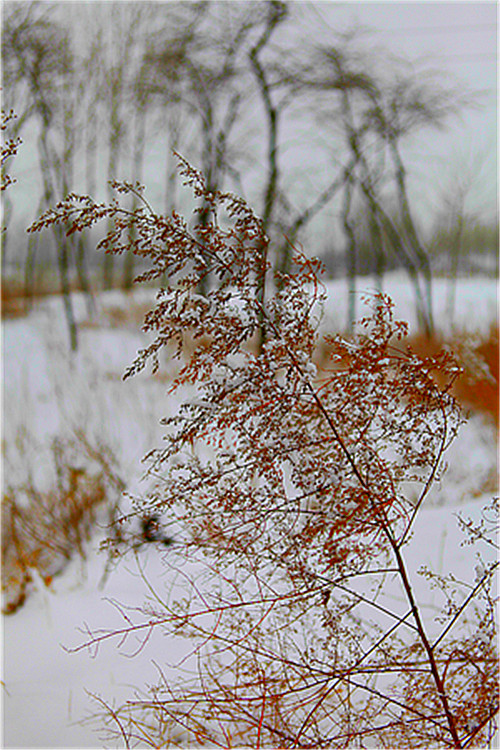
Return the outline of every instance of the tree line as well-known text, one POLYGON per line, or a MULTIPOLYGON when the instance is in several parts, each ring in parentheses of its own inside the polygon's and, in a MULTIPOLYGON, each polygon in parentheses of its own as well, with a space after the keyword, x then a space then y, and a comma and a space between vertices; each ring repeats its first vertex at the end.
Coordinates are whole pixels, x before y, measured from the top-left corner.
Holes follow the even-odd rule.
MULTIPOLYGON (((465 90, 367 45, 361 29, 312 36, 300 31, 306 10, 301 5, 272 0, 258 3, 188 2, 167 3, 117 2, 70 4, 59 2, 5 3, 2 36, 4 102, 19 114, 10 127, 13 138, 24 132, 35 140, 41 193, 33 204, 33 218, 74 190, 112 201, 112 180, 125 178, 133 183, 144 183, 148 160, 155 159, 155 181, 161 185, 162 209, 167 216, 182 200, 176 175, 176 151, 201 169, 210 191, 232 189, 249 200, 263 220, 264 230, 274 240, 272 265, 281 275, 291 271, 293 249, 325 208, 335 205, 334 246, 341 249, 352 290, 357 272, 367 267, 366 252, 361 262, 360 249, 368 231, 369 270, 376 275, 381 290, 386 269, 404 268, 411 279, 420 322, 427 333, 432 331, 432 267, 429 252, 419 230, 409 188, 405 146, 426 127, 442 127, 473 100, 465 90), (292 142, 299 145, 302 168, 292 168, 289 155, 292 142), (323 169, 306 167, 314 150, 322 152, 323 169)), ((52 239, 68 315, 72 267, 92 306, 88 266, 92 244, 90 236, 69 237, 57 226, 52 239)), ((131 288, 137 262, 132 253, 125 253, 119 267, 112 253, 104 255, 99 283, 106 290, 117 283, 131 288)), ((25 271, 27 290, 33 286, 38 239, 32 234, 27 245, 25 271)), ((210 205, 201 202, 196 219, 203 227, 210 219, 210 205)), ((356 318, 356 297, 351 293, 347 324, 356 318)), ((4 268, 10 251, 6 234, 3 253, 4 268)), ((203 279, 201 294, 215 281, 208 276, 203 279)), ((131 197, 131 212, 138 206, 131 197)))

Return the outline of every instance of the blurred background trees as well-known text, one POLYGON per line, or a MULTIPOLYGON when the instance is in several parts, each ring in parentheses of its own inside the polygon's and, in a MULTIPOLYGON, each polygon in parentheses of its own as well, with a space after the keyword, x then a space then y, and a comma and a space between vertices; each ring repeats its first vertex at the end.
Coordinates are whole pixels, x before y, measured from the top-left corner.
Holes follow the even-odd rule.
MULTIPOLYGON (((310 252, 323 258, 330 275, 346 275, 354 292, 359 274, 374 276, 374 285, 382 289, 384 273, 400 269, 411 277, 421 326, 429 334, 432 330, 432 275, 497 270, 498 222, 465 209, 466 181, 444 196, 424 223, 414 199, 414 166, 407 149, 427 128, 443 128, 475 102, 463 87, 376 48, 362 28, 332 31, 317 37, 301 31, 302 4, 278 2, 212 2, 3 3, 2 51, 4 109, 14 108, 18 117, 10 122, 6 137, 23 135, 26 165, 4 214, 3 270, 23 275, 27 299, 41 286, 43 274, 57 267, 68 319, 72 318, 70 288, 82 288, 92 310, 92 288, 131 287, 135 271, 133 257, 96 254, 94 238, 84 235, 77 240, 54 234, 52 246, 37 246, 23 234, 25 225, 43 209, 72 191, 90 194, 97 199, 110 198, 109 180, 122 179, 147 183, 148 195, 158 211, 182 210, 183 192, 176 177, 174 151, 179 152, 203 172, 212 191, 233 190, 249 201, 260 215, 273 242, 273 267, 282 274, 290 271, 292 244, 302 242, 310 252)), ((203 225, 209 220, 210 206, 201 204, 193 220, 203 225)), ((346 327, 356 318, 356 295, 352 293, 346 327)), ((212 284, 208 265, 201 293, 212 284)), ((449 314, 456 304, 450 284, 449 314)), ((76 328, 72 334, 72 346, 76 347, 76 328)))

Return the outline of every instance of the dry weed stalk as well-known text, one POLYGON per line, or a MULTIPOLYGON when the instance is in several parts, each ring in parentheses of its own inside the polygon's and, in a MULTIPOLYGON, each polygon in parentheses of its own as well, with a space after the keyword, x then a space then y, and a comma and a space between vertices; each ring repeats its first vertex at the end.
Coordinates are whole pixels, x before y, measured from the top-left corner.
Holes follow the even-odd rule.
MULTIPOLYGON (((152 603, 138 608, 136 621, 124 610, 124 629, 90 634, 85 648, 112 638, 139 638, 144 646, 155 627, 196 641, 191 655, 198 667, 197 680, 176 684, 160 671, 159 685, 144 698, 111 712, 128 747, 140 743, 156 747, 194 742, 222 747, 481 747, 488 743, 498 705, 493 582, 497 564, 486 564, 477 580, 450 583, 431 572, 425 574, 441 593, 441 613, 429 613, 417 593, 422 583, 407 566, 406 553, 417 516, 442 469, 444 456, 461 423, 460 409, 449 391, 461 371, 449 352, 421 359, 405 345, 406 325, 393 319, 392 302, 381 294, 370 299, 372 310, 350 342, 339 336, 330 339, 331 366, 319 372, 312 363, 322 298, 317 263, 297 253, 293 274, 283 276, 276 292, 264 301, 261 293, 269 270, 267 242, 261 223, 244 202, 230 194, 209 193, 200 175, 181 159, 182 173, 203 206, 210 206, 211 221, 191 230, 180 215, 156 216, 138 185, 115 183, 118 193, 138 195, 143 205, 134 212, 73 195, 42 216, 32 231, 60 222, 75 232, 109 217, 115 225, 99 245, 111 253, 131 249, 152 264, 140 280, 168 279, 143 327, 156 336, 125 374, 130 377, 151 362, 156 370, 163 347, 176 341, 180 357, 186 329, 205 346, 192 350, 171 387, 183 399, 177 415, 166 420, 165 446, 148 454, 151 476, 157 478, 156 490, 138 509, 170 517, 184 528, 178 545, 164 557, 167 568, 187 581, 183 597, 166 600, 152 583, 152 603), (196 293, 208 273, 220 282, 203 297, 196 293), (256 354, 248 344, 258 334, 262 345, 256 354)), ((492 543, 492 533, 483 529, 475 541, 492 543)))
POLYGON ((47 587, 74 556, 86 559, 88 543, 99 520, 109 523, 117 512, 117 503, 124 486, 113 470, 103 446, 92 446, 81 431, 73 443, 56 439, 51 443, 51 456, 54 467, 54 481, 51 489, 43 491, 37 488, 30 474, 24 484, 14 486, 7 482, 2 499, 2 590, 4 594, 3 614, 13 614, 25 603, 35 570, 47 587), (114 493, 117 498, 114 503, 110 500, 114 493), (102 507, 106 507, 107 513, 103 516, 102 507), (81 462, 82 457, 86 458, 85 465, 81 462), (76 454, 80 461, 75 465, 76 454))

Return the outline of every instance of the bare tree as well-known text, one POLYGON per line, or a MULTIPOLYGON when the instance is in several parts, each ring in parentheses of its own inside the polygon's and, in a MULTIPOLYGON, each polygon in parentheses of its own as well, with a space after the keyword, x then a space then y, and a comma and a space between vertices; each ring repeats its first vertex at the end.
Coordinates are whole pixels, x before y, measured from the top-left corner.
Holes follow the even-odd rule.
MULTIPOLYGON (((95 78, 100 90, 100 101, 106 126, 107 140, 106 148, 107 152, 106 165, 108 199, 112 194, 111 182, 118 178, 125 162, 125 147, 128 142, 133 146, 133 135, 130 131, 134 115, 130 111, 131 100, 127 96, 133 89, 137 63, 137 44, 144 40, 142 22, 145 14, 149 14, 150 8, 148 4, 136 3, 124 3, 114 1, 104 4, 95 4, 90 7, 93 22, 99 30, 101 40, 99 46, 95 48, 93 61, 95 78)), ((103 285, 106 290, 114 284, 114 259, 112 254, 106 253, 103 260, 103 285)))
MULTIPOLYGON (((415 290, 417 312, 422 326, 429 335, 433 331, 431 266, 414 218, 409 195, 407 175, 401 144, 424 127, 442 127, 447 118, 471 103, 470 95, 456 87, 445 85, 421 72, 408 72, 402 62, 377 57, 374 52, 361 52, 358 48, 357 33, 341 35, 338 45, 319 48, 313 64, 303 73, 305 85, 322 97, 318 102, 322 121, 328 118, 337 126, 344 144, 344 152, 351 160, 344 177, 355 185, 366 203, 377 238, 388 237, 384 246, 396 253, 411 279, 415 290), (393 196, 398 209, 398 221, 391 220, 386 201, 393 196)), ((354 317, 351 309, 349 320, 354 317)), ((351 263, 350 274, 355 266, 351 263)))
POLYGON ((164 131, 165 152, 164 212, 169 215, 176 205, 177 164, 174 154, 180 150, 181 138, 189 128, 186 103, 184 99, 186 94, 185 64, 189 49, 195 38, 198 21, 202 8, 199 4, 179 7, 179 4, 169 4, 166 16, 157 19, 157 27, 144 50, 143 63, 143 83, 149 103, 156 108, 157 113, 156 126, 161 135, 164 131))
MULTIPOLYGON (((91 6, 84 5, 74 10, 81 13, 77 24, 79 31, 79 46, 84 48, 79 53, 79 69, 75 83, 79 104, 79 119, 76 132, 81 142, 76 150, 80 155, 84 175, 83 180, 86 192, 91 195, 97 195, 99 150, 103 146, 104 138, 98 136, 102 132, 104 87, 100 69, 102 57, 103 29, 91 6), (81 29, 91 30, 91 34, 81 35, 81 29)), ((88 314, 92 317, 96 308, 89 271, 89 239, 83 232, 76 237, 75 261, 80 285, 85 294, 88 314)))
MULTIPOLYGON (((273 216, 273 212, 278 193, 279 168, 278 163, 278 119, 283 106, 283 101, 280 107, 272 99, 268 72, 261 59, 261 55, 277 26, 287 17, 287 7, 285 3, 272 0, 266 4, 268 12, 264 27, 256 43, 249 52, 249 57, 252 69, 257 81, 267 119, 268 131, 267 161, 268 173, 265 187, 262 214, 263 229, 268 232, 273 216)), ((264 321, 266 298, 266 281, 268 274, 267 269, 268 261, 267 254, 268 242, 262 244, 262 268, 258 290, 258 302, 261 310, 262 322, 260 329, 260 348, 265 344, 265 329, 264 321)))
POLYGON ((271 85, 267 68, 261 57, 263 50, 268 44, 274 31, 287 17, 287 4, 276 0, 271 0, 267 5, 267 16, 262 32, 257 41, 248 54, 261 96, 266 116, 268 128, 267 163, 268 173, 265 187, 263 205, 261 216, 266 232, 270 225, 277 196, 279 167, 278 162, 278 120, 283 107, 283 101, 279 104, 273 101, 271 94, 271 85))
MULTIPOLYGON (((240 117, 245 85, 242 75, 244 54, 248 48, 250 33, 259 21, 259 15, 246 2, 240 5, 214 4, 213 8, 205 4, 177 5, 172 12, 170 27, 158 33, 147 56, 155 89, 164 99, 168 96, 167 105, 173 111, 172 105, 183 108, 192 122, 196 123, 196 147, 193 155, 205 175, 212 194, 223 187, 225 176, 235 168, 230 155, 232 134, 240 117)), ((197 220, 202 231, 211 214, 210 202, 199 206, 197 220)), ((210 264, 207 258, 207 273, 200 281, 200 292, 205 294, 209 289, 210 264)), ((170 127, 171 138, 177 143, 178 128, 170 127)))
POLYGON ((449 277, 446 305, 446 316, 452 325, 454 320, 456 299, 456 285, 464 259, 464 255, 467 229, 469 230, 480 221, 479 214, 470 207, 470 195, 473 188, 481 178, 481 174, 485 159, 484 155, 476 154, 468 159, 461 155, 450 170, 448 184, 440 190, 439 201, 440 206, 435 220, 437 225, 434 231, 433 244, 438 246, 438 261, 446 258, 447 262, 440 267, 445 271, 449 277))
POLYGON ((356 315, 355 279, 356 275, 356 236, 350 215, 354 192, 358 184, 358 171, 363 168, 365 181, 373 189, 379 178, 372 170, 366 152, 368 148, 369 124, 367 116, 378 96, 378 85, 372 72, 368 72, 362 57, 352 48, 352 38, 348 35, 337 47, 320 48, 316 62, 315 69, 308 74, 308 82, 312 89, 320 93, 329 92, 333 95, 333 104, 327 99, 328 115, 338 126, 344 149, 349 156, 349 164, 344 168, 342 178, 344 199, 341 211, 343 228, 347 241, 346 259, 350 293, 349 298, 347 328, 352 328, 356 315))
MULTIPOLYGON (((144 5, 133 19, 134 27, 134 36, 129 41, 134 44, 129 52, 129 58, 125 100, 127 109, 130 113, 131 169, 132 178, 138 185, 143 183, 144 162, 146 153, 148 112, 151 102, 151 92, 148 80, 148 63, 146 62, 149 30, 150 26, 157 19, 158 15, 154 6, 144 5)), ((123 286, 126 290, 130 290, 133 283, 134 267, 134 256, 132 252, 127 252, 124 257, 123 276, 123 286)), ((131 209, 135 211, 139 205, 138 198, 134 196, 131 209)), ((135 231, 132 225, 131 232, 135 231)), ((130 243, 133 244, 133 236, 130 243)))
MULTIPOLYGON (((36 118, 39 129, 38 136, 38 153, 44 206, 52 205, 66 190, 63 167, 70 158, 70 150, 60 154, 52 138, 54 120, 62 112, 65 99, 65 83, 72 68, 72 59, 68 36, 61 27, 47 17, 43 5, 35 3, 26 7, 22 5, 12 7, 4 20, 2 50, 4 65, 4 74, 9 87, 20 87, 26 98, 27 103, 23 116, 23 122, 30 117, 36 118)), ((69 333, 71 350, 77 350, 77 330, 70 293, 68 243, 63 228, 54 226, 54 236, 64 307, 69 333)))

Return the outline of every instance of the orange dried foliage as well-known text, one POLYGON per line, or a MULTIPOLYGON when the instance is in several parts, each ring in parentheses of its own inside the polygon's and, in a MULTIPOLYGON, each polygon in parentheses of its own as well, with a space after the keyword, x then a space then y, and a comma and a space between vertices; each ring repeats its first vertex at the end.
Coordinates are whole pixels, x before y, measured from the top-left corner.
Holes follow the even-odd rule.
POLYGON ((82 435, 76 435, 79 439, 78 454, 80 458, 83 452, 99 467, 98 471, 72 465, 73 446, 54 439, 51 451, 54 463, 55 479, 50 489, 42 491, 29 479, 25 484, 5 487, 2 499, 1 514, 1 586, 3 594, 3 614, 13 614, 23 605, 30 590, 34 570, 46 586, 50 586, 54 577, 59 574, 74 555, 78 555, 81 559, 86 559, 86 546, 92 535, 100 510, 108 501, 110 488, 123 489, 109 464, 109 458, 101 446, 95 450, 82 435))
POLYGON ((26 299, 23 295, 21 289, 15 285, 2 282, 1 287, 1 314, 2 318, 15 318, 25 316, 27 310, 26 299))
MULTIPOLYGON (((448 346, 455 351, 459 363, 463 370, 462 376, 458 378, 452 389, 453 394, 465 408, 485 414, 494 419, 496 426, 499 422, 499 358, 498 325, 492 325, 487 336, 477 343, 469 344, 465 335, 450 341, 448 346), (485 366, 476 368, 472 362, 463 356, 463 345, 470 346, 478 364, 485 366)), ((430 339, 421 334, 411 336, 409 342, 416 353, 423 357, 435 356, 441 353, 448 342, 439 338, 430 339)))
MULTIPOLYGON (((499 354, 498 325, 492 325, 487 335, 471 345, 467 340, 467 336, 456 337, 448 341, 438 335, 431 338, 422 333, 411 334, 407 340, 408 346, 421 358, 433 358, 441 355, 448 349, 452 349, 463 372, 452 386, 451 393, 466 409, 482 413, 493 419, 497 427, 499 423, 499 354), (464 355, 463 350, 467 345, 474 355, 472 359, 464 355)), ((338 361, 332 364, 330 360, 332 349, 328 335, 320 340, 314 354, 314 362, 321 369, 340 369, 346 365, 348 360, 338 361)), ((439 385, 444 385, 438 372, 433 375, 439 385)))

